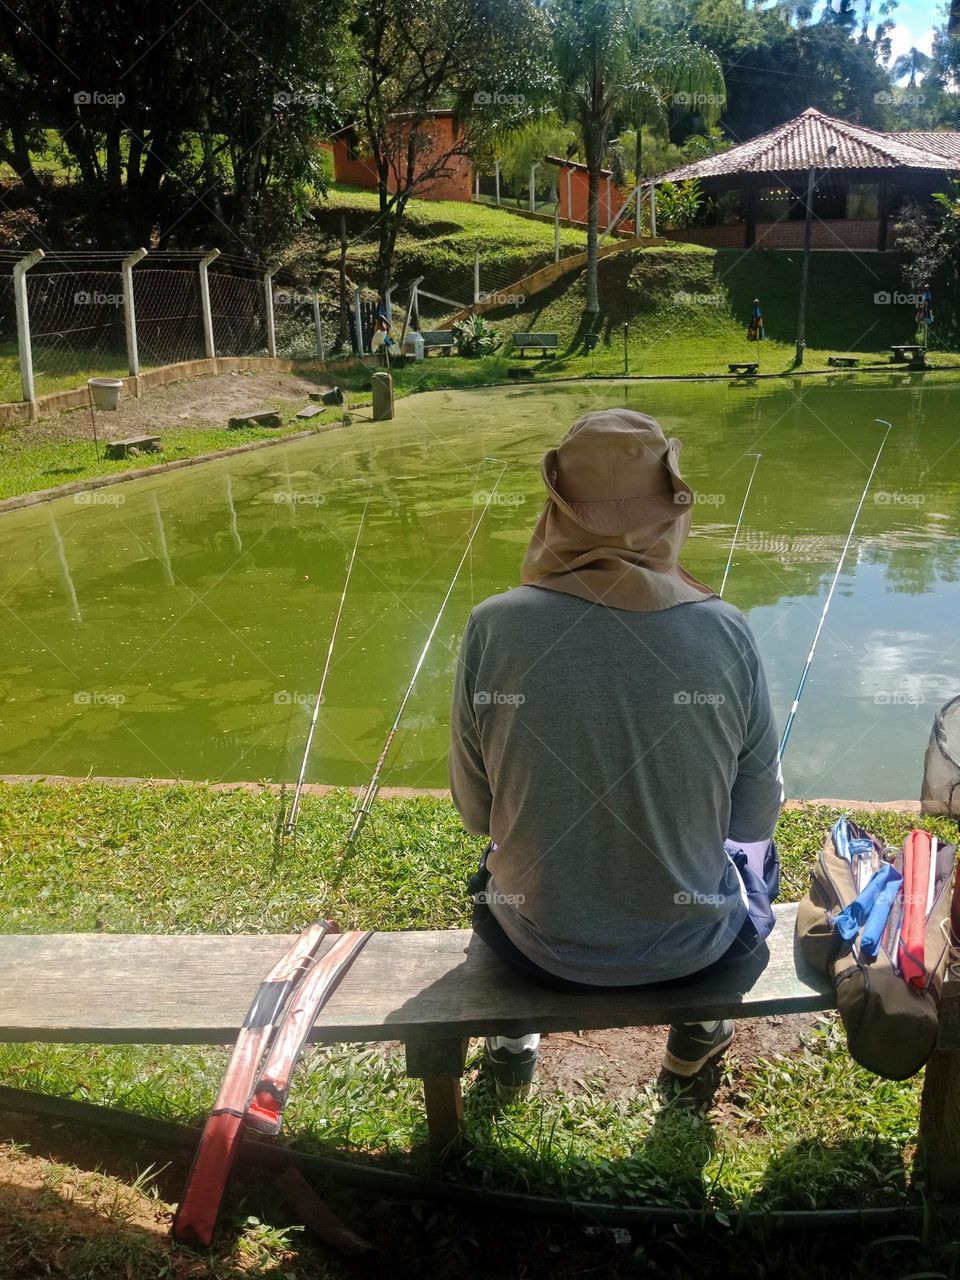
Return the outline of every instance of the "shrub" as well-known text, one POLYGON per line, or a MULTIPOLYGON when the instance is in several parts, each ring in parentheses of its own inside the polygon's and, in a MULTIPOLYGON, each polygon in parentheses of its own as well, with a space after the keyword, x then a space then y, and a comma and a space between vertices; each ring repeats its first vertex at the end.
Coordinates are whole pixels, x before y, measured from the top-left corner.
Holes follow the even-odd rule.
POLYGON ((475 358, 492 353, 500 343, 497 330, 487 323, 481 315, 470 315, 465 319, 457 322, 452 326, 457 348, 457 354, 466 357, 475 358))

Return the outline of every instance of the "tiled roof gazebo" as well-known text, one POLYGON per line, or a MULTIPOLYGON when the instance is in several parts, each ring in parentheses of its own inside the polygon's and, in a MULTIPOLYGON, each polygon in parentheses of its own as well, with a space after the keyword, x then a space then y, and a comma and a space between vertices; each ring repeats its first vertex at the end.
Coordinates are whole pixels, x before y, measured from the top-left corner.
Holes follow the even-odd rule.
POLYGON ((740 145, 661 175, 656 183, 698 178, 704 193, 712 197, 712 224, 671 234, 675 237, 725 247, 799 248, 802 244, 806 194, 811 170, 814 174, 812 245, 814 249, 884 250, 888 247, 890 218, 906 200, 927 201, 935 190, 943 190, 950 175, 960 176, 960 132, 882 133, 823 114, 810 107, 803 114, 740 145))

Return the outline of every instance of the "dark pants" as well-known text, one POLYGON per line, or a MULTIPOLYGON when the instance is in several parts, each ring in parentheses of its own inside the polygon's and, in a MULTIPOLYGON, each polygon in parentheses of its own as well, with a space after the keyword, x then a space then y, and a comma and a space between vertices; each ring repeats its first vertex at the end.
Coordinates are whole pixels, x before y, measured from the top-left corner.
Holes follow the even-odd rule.
POLYGON ((585 993, 632 991, 648 988, 666 989, 693 983, 735 961, 750 956, 762 947, 773 926, 772 903, 779 893, 779 862, 775 847, 772 843, 764 865, 762 880, 749 870, 744 859, 733 858, 747 888, 748 914, 729 948, 715 961, 694 973, 670 980, 621 986, 604 986, 573 981, 551 974, 526 956, 503 931, 482 896, 491 876, 485 864, 489 848, 485 851, 479 867, 468 883, 469 892, 474 899, 472 926, 475 933, 509 966, 531 981, 557 991, 585 993))

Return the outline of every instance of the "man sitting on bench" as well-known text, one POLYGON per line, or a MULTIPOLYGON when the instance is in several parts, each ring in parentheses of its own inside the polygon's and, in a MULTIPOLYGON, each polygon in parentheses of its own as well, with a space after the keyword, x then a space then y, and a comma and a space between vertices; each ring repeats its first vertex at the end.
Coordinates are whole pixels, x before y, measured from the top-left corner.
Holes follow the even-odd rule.
MULTIPOLYGON (((643 414, 619 409, 588 413, 542 461, 548 497, 525 556, 520 587, 483 601, 471 614, 462 640, 454 693, 449 767, 453 799, 468 830, 491 839, 472 884, 475 933, 525 978, 565 991, 628 990, 689 980, 758 948, 771 930, 780 869, 772 839, 782 800, 776 731, 760 659, 744 616, 680 567, 679 554, 690 529, 693 495, 679 472, 680 441, 665 438, 658 422, 643 414)), ((671 1025, 664 1060, 665 1070, 685 1078, 694 1074, 732 1042, 733 1021, 671 1025)), ((529 1092, 540 1036, 488 1039, 487 1053, 501 1099, 529 1092)))

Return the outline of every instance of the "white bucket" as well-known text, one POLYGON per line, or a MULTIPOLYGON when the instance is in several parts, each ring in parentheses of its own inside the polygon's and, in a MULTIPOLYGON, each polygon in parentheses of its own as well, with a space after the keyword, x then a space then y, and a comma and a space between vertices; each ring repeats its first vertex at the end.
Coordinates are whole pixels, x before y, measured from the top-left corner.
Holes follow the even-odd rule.
POLYGON ((422 360, 424 357, 424 344, 422 336, 420 332, 414 330, 407 333, 403 346, 402 354, 412 356, 417 360, 422 360))
POLYGON ((101 410, 117 410, 123 383, 121 379, 107 378, 90 378, 88 382, 95 408, 101 410))

